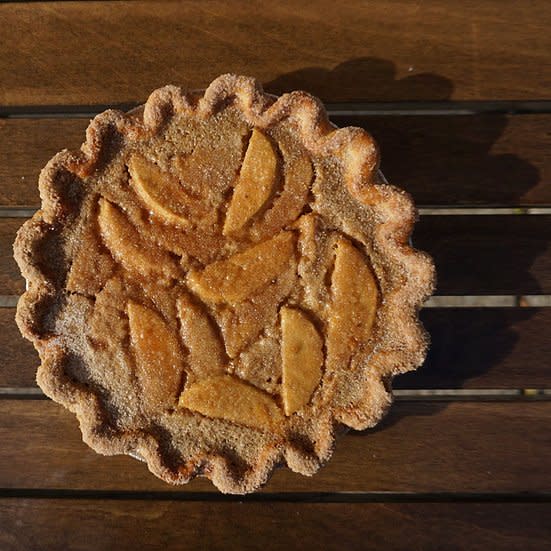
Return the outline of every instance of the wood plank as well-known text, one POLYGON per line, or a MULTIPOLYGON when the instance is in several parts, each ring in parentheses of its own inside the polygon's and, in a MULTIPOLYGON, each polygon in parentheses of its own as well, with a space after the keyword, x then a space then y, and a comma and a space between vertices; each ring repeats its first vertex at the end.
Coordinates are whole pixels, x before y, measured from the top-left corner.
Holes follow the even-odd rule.
MULTIPOLYGON (((284 469, 278 470, 265 488, 265 492, 519 492, 524 491, 543 492, 551 490, 551 473, 548 467, 551 460, 551 436, 548 429, 551 418, 551 402, 512 403, 479 402, 439 403, 401 402, 395 404, 385 421, 374 430, 348 434, 339 440, 332 460, 313 478, 307 478, 284 469)), ((98 455, 84 445, 74 416, 53 402, 42 400, 6 400, 0 402, 0 488, 52 488, 106 490, 209 492, 214 490, 209 481, 196 480, 184 487, 170 487, 150 474, 144 464, 125 456, 107 457, 98 455)))
POLYGON ((419 370, 396 378, 393 387, 401 389, 418 389, 437 388, 444 389, 467 388, 545 388, 551 386, 551 375, 548 364, 551 353, 551 308, 441 308, 421 311, 421 318, 431 337, 432 342, 425 364, 419 370))
POLYGON ((422 6, 403 0, 389 4, 354 1, 336 3, 329 0, 299 5, 289 0, 271 4, 241 1, 229 3, 214 1, 201 3, 113 2, 5 4, 0 7, 0 18, 4 23, 0 54, 0 80, 3 84, 0 99, 3 105, 79 104, 142 101, 152 89, 170 82, 192 88, 202 87, 218 74, 230 71, 256 75, 274 93, 294 87, 306 88, 328 101, 370 100, 379 101, 463 99, 548 99, 551 88, 551 77, 546 68, 551 47, 549 2, 541 0, 528 3, 508 1, 506 10, 501 0, 471 1, 444 6, 436 0, 425 1, 422 6))
POLYGON ((381 167, 388 181, 409 191, 418 204, 439 204, 456 206, 462 204, 519 205, 551 204, 551 114, 509 116, 496 114, 475 116, 385 116, 331 117, 338 126, 359 126, 369 131, 379 143, 382 159, 381 167))
MULTIPOLYGON (((423 216, 414 230, 413 241, 415 246, 426 251, 434 257, 438 274, 437 295, 466 295, 551 294, 551 216, 543 215, 423 216)), ((0 218, 0 294, 16 294, 24 292, 24 284, 12 254, 12 246, 16 231, 22 223, 21 219, 0 218)))
MULTIPOLYGON (((338 126, 354 125, 367 129, 378 140, 382 154, 382 168, 388 180, 408 190, 419 204, 477 204, 526 205, 551 204, 551 114, 514 116, 496 115, 472 116, 385 116, 331 117, 338 126)), ((84 139, 84 132, 89 120, 80 118, 59 119, 0 119, 0 204, 39 206, 37 183, 39 171, 55 153, 64 148, 77 150, 84 139)))
POLYGON ((551 293, 551 216, 507 215, 470 216, 426 216, 421 218, 414 231, 413 242, 416 247, 429 253, 434 259, 438 274, 437 295, 472 295, 547 294, 551 293))
MULTIPOLYGON (((551 374, 547 364, 551 351, 551 337, 548 329, 551 325, 551 308, 443 308, 422 310, 421 319, 431 336, 432 343, 425 365, 417 371, 395 378, 394 387, 400 389, 500 389, 545 388, 551 386, 551 374)), ((14 321, 15 310, 11 308, 0 308, 0 349, 2 353, 2 362, 0 370, 0 388, 35 387, 35 373, 40 361, 31 344, 21 337, 14 321)))
POLYGON ((0 387, 32 387, 36 386, 35 378, 36 370, 40 362, 38 355, 31 343, 22 337, 16 324, 15 319, 15 308, 0 308, 0 349, 2 356, 0 367, 0 387))
POLYGON ((24 280, 21 276, 20 271, 13 257, 13 243, 15 239, 16 233, 23 223, 25 219, 17 218, 0 218, 0 294, 9 295, 15 294, 17 295, 23 293, 25 289, 25 284, 24 280))
POLYGON ((78 150, 85 137, 85 130, 90 120, 86 119, 0 119, 0 205, 13 205, 40 206, 40 200, 38 190, 38 176, 42 168, 55 153, 65 148, 74 150, 78 150))
POLYGON ((141 549, 206 549, 211 551, 233 549, 247 550, 318 549, 322 541, 324 550, 356 549, 377 549, 394 550, 415 549, 524 550, 541 550, 550 542, 551 508, 548 504, 522 504, 500 503, 483 504, 435 503, 363 503, 349 504, 231 502, 227 503, 146 501, 102 501, 71 499, 0 499, 0 521, 3 527, 0 544, 5 551, 21 551, 39 548, 44 551, 67 549, 78 551, 115 548, 119 551, 141 549))

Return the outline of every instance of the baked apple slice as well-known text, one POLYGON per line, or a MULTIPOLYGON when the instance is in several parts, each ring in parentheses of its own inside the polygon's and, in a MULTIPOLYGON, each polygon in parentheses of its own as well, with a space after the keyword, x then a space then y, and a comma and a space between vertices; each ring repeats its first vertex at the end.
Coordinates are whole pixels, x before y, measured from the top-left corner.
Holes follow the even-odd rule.
POLYGON ((275 430, 283 419, 282 412, 271 395, 257 388, 242 381, 236 377, 226 374, 204 379, 193 384, 188 385, 180 397, 179 402, 180 406, 202 414, 208 417, 223 419, 250 427, 275 430))
POLYGON ((280 310, 282 338, 281 342, 282 364, 282 397, 285 415, 289 416, 307 404, 320 381, 321 377, 323 361, 323 341, 314 325, 303 312, 294 308, 285 307, 280 310))
POLYGON ((223 231, 224 235, 231 235, 241 230, 269 199, 272 193, 277 173, 277 154, 271 140, 259 130, 255 128, 252 133, 237 182, 227 212, 223 231))
POLYGON ((289 264, 294 256, 296 238, 294 232, 284 231, 273 237, 225 260, 214 262, 201 271, 190 271, 188 281, 192 289, 205 301, 235 303, 241 302, 249 296, 277 277, 289 264))
POLYGON ((375 276, 364 255, 347 238, 341 237, 337 241, 334 267, 331 280, 331 301, 328 318, 327 344, 328 364, 332 366, 338 365, 345 369, 348 365, 354 350, 360 345, 368 340, 371 334, 377 311, 379 293, 375 276))
POLYGON ((164 409, 175 406, 182 383, 184 369, 181 350, 176 333, 172 331, 168 325, 158 313, 135 302, 130 301, 127 307, 130 331, 130 341, 135 360, 137 378, 143 393, 143 399, 149 410, 164 409))
POLYGON ((167 251, 153 246, 145 242, 138 231, 121 211, 107 200, 102 198, 99 202, 99 208, 98 223, 103 241, 115 259, 128 271, 148 277, 179 278, 179 271, 175 262, 167 251))
POLYGON ((184 188, 175 176, 162 170, 154 163, 138 155, 133 155, 128 162, 128 168, 135 191, 147 208, 163 222, 169 224, 183 228, 191 227, 192 223, 190 217, 195 221, 199 221, 204 217, 209 221, 215 215, 206 204, 199 198, 195 197, 184 188))
POLYGON ((180 323, 180 333, 184 344, 189 351, 189 362, 191 371, 199 378, 203 378, 224 373, 228 362, 222 341, 219 334, 204 308, 197 304, 188 295, 181 295, 177 301, 177 310, 180 323))

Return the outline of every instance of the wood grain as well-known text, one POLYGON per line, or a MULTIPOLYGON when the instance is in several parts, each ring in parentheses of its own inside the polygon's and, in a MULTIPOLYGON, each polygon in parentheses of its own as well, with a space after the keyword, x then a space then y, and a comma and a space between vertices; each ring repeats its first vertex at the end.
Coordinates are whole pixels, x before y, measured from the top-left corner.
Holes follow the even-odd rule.
POLYGON ((551 216, 509 215, 474 216, 425 216, 417 223, 413 236, 413 242, 416 247, 427 252, 433 257, 437 271, 437 295, 468 295, 547 294, 551 292, 551 216))
POLYGON ((420 370, 396 377, 393 387, 400 389, 417 389, 438 388, 442 389, 469 388, 546 388, 551 386, 551 374, 547 364, 551 353, 551 334, 547 328, 551 326, 551 308, 440 308, 421 311, 421 319, 430 335, 431 343, 426 361, 420 370))
MULTIPOLYGON (((379 143, 382 154, 382 168, 388 180, 410 191, 418 204, 443 205, 477 204, 482 205, 532 205, 551 204, 551 114, 513 116, 495 115, 473 116, 385 116, 331 117, 338 126, 360 126, 372 133, 379 143)), ((55 153, 64 148, 77 150, 84 139, 85 129, 89 121, 81 118, 58 119, 0 119, 0 205, 39 206, 37 183, 39 171, 55 153)))
POLYGON ((0 387, 33 387, 36 385, 35 378, 36 370, 40 362, 38 355, 31 343, 22 337, 15 322, 15 308, 0 308, 0 349, 2 357, 0 365, 0 387))
POLYGON ((385 116, 331 117, 338 126, 360 126, 370 132, 379 143, 382 158, 381 167, 387 179, 392 183, 409 191, 418 204, 469 205, 525 205, 551 204, 551 115, 536 115, 508 116, 495 114, 474 116, 385 116))
MULTIPOLYGON (((394 387, 400 389, 457 389, 499 389, 544 388, 551 386, 551 375, 547 361, 551 352, 551 336, 548 329, 551 325, 551 308, 446 308, 422 310, 421 319, 430 335, 432 342, 425 365, 417 371, 395 378, 394 387)), ((21 337, 14 321, 15 308, 0 308, 0 349, 2 353, 2 361, 0 369, 0 388, 26 388, 35 386, 35 373, 40 361, 31 344, 21 337)))
MULTIPOLYGON (((548 429, 551 418, 551 402, 517 403, 413 403, 401 402, 395 404, 386 420, 375 429, 361 433, 351 433, 339 439, 333 458, 316 476, 307 478, 284 469, 278 470, 265 488, 264 492, 516 492, 527 491, 542 492, 551 490, 551 474, 548 467, 551 459, 551 436, 548 429)), ((170 487, 150 474, 144 464, 125 456, 107 457, 98 455, 82 443, 77 421, 71 413, 50 401, 1 400, 0 408, 0 488, 53 488, 107 490, 211 492, 214 488, 207 480, 195 480, 185 487, 170 487)))
MULTIPOLYGON (((48 549, 306 549, 322 547, 326 549, 543 549, 551 539, 550 503, 293 503, 294 496, 329 492, 352 502, 356 492, 391 492, 442 493, 455 500, 460 492, 485 493, 500 499, 499 493, 551 492, 551 402, 398 402, 378 428, 341 437, 331 463, 310 479, 279 469, 264 490, 265 502, 241 498, 222 503, 208 481, 200 480, 182 488, 169 487, 151 475, 144 465, 128 457, 102 457, 83 445, 75 416, 48 400, 16 400, 0 399, 0 549, 48 549), (156 499, 122 499, 115 491, 159 492, 156 499), (38 492, 39 498, 3 497, 16 488, 38 492), (69 490, 66 499, 52 499, 52 490, 69 490), (78 490, 99 491, 95 499, 86 499, 78 490), (196 502, 185 501, 194 492, 196 502)), ((468 100, 534 100, 550 98, 551 5, 544 0, 528 3, 493 0, 444 5, 438 1, 381 3, 321 1, 301 6, 290 0, 274 3, 209 0, 201 3, 147 2, 63 2, 0 4, 0 103, 2 111, 51 111, 78 106, 143 102, 151 90, 170 82, 188 88, 204 87, 216 75, 228 71, 256 75, 272 93, 304 88, 330 102, 408 102, 468 100)), ((551 115, 493 116, 386 116, 334 117, 336 124, 365 126, 379 140, 383 154, 382 168, 389 180, 409 190, 419 204, 464 205, 551 205, 551 115)), ((395 380, 396 388, 505 388, 548 387, 551 308, 472 309, 428 309, 421 314, 434 342, 424 369, 395 380)), ((413 241, 434 255, 439 270, 439 294, 551 293, 550 217, 440 217, 422 218, 413 241)), ((0 119, 0 206, 36 206, 38 171, 57 150, 80 147, 88 120, 76 119, 0 119)), ((14 309, 0 309, 0 387, 32 387, 38 359, 31 346, 20 337, 13 319, 14 309)), ((22 219, 0 219, 0 294, 19 294, 24 286, 12 259, 11 244, 22 219)))
POLYGON ((501 0, 471 1, 443 6, 436 0, 424 1, 422 6, 404 0, 392 3, 334 2, 326 0, 300 5, 289 0, 271 4, 243 1, 228 3, 217 1, 186 3, 110 2, 5 4, 0 7, 0 19, 4 22, 0 54, 1 103, 5 105, 81 104, 142 101, 153 88, 170 83, 196 88, 205 86, 213 77, 228 71, 255 75, 273 92, 304 87, 327 101, 369 100, 380 101, 463 99, 548 99, 551 88, 551 78, 547 67, 551 38, 548 32, 551 16, 548 1, 508 2, 505 10, 501 0))
POLYGON ((551 507, 547 504, 467 504, 405 503, 383 504, 256 503, 252 502, 198 503, 155 501, 99 501, 70 499, 18 500, 0 499, 0 519, 3 529, 0 535, 0 544, 5 551, 16 551, 39 548, 44 551, 67 549, 78 551, 103 549, 132 550, 175 549, 242 550, 319 549, 321 541, 325 550, 355 549, 414 550, 458 549, 503 551, 508 550, 538 551, 545 548, 551 536, 551 507))
MULTIPOLYGON (((551 216, 542 215, 474 216, 423 216, 417 225, 413 237, 414 246, 434 256, 438 274, 437 295, 471 295, 544 294, 551 293, 551 216)), ((23 224, 21 219, 0 218, 0 294, 16 294, 24 292, 24 283, 13 257, 12 246, 16 231, 23 224)))
POLYGON ((24 280, 21 276, 20 271, 13 257, 13 244, 17 231, 21 226, 25 220, 20 218, 0 218, 0 294, 8 295, 15 294, 21 294, 25 289, 25 285, 24 280))
POLYGON ((0 205, 11 205, 40 206, 40 200, 38 190, 38 177, 41 169, 53 155, 64 148, 78 150, 85 137, 85 130, 89 122, 89 119, 0 119, 0 205))

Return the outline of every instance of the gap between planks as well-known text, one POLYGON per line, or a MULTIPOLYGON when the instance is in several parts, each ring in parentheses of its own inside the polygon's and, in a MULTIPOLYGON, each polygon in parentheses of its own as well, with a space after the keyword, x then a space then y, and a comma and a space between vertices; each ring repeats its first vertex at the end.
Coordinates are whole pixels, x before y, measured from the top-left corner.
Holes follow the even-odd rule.
MULTIPOLYGON (((551 400, 551 389, 541 388, 525 388, 521 389, 397 389, 393 390, 393 395, 396 401, 402 402, 415 401, 512 401, 546 401, 551 400)), ((39 387, 0 387, 0 400, 45 400, 49 399, 39 387)))
MULTIPOLYGON (((500 101, 437 101, 369 102, 325 103, 325 107, 329 116, 357 116, 367 115, 371 116, 434 115, 444 115, 467 116, 482 114, 510 114, 514 115, 551 113, 551 100, 502 100, 500 101)), ((107 109, 116 109, 124 111, 128 111, 138 106, 138 103, 86 105, 44 105, 0 106, 0 118, 90 118, 107 109)))
POLYGON ((174 501, 197 502, 201 501, 218 502, 267 502, 310 503, 459 503, 551 503, 551 492, 399 492, 356 492, 352 491, 334 492, 294 492, 260 493, 245 495, 231 495, 212 492, 150 491, 127 491, 39 488, 35 489, 19 488, 0 488, 0 498, 39 499, 59 499, 124 500, 174 501))
MULTIPOLYGON (((477 207, 479 206, 468 206, 456 207, 433 205, 418 205, 418 212, 420 216, 467 216, 478 215, 482 216, 497 215, 509 216, 514 215, 551 215, 551 206, 541 206, 537 207, 529 206, 517 206, 513 207, 493 206, 477 207)), ((29 206, 0 206, 0 218, 28 218, 33 216, 40 208, 29 206)))
MULTIPOLYGON (((529 307, 536 308, 551 307, 551 295, 540 295, 439 295, 430 297, 422 308, 496 308, 529 307)), ((0 295, 0 308, 16 308, 19 299, 19 295, 0 295)))

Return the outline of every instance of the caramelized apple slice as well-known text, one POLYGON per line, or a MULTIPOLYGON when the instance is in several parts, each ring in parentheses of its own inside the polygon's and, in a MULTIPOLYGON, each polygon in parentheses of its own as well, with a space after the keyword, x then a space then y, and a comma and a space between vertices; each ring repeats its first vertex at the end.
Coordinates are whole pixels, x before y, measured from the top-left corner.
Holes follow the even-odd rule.
POLYGON ((193 302, 190 297, 183 295, 178 298, 177 303, 178 316, 181 324, 180 332, 184 343, 189 351, 190 366, 195 375, 202 378, 224 373, 227 363, 227 359, 221 339, 212 321, 203 308, 193 302))
POLYGON ((131 346, 135 357, 137 377, 142 389, 144 402, 149 410, 157 410, 174 406, 182 384, 183 368, 182 356, 177 336, 168 326, 159 314, 148 308, 133 302, 128 302, 128 309, 131 346))
POLYGON ((232 359, 237 357, 247 346, 251 344, 266 326, 275 324, 277 319, 278 307, 289 294, 296 283, 296 262, 291 262, 287 268, 278 277, 275 281, 271 282, 240 303, 217 309, 216 317, 222 332, 227 353, 232 359))
POLYGON ((378 291, 376 279, 364 256, 350 241, 341 237, 337 243, 335 261, 331 284, 332 299, 328 317, 327 350, 329 363, 333 366, 337 365, 346 368, 356 347, 369 339, 375 319, 378 301, 378 291))
POLYGON ((308 195, 314 174, 311 160, 305 153, 299 152, 284 139, 278 142, 283 159, 284 183, 281 193, 274 197, 273 202, 262 217, 254 222, 251 227, 251 234, 255 240, 261 240, 279 231, 297 219, 308 199, 308 195))
POLYGON ((252 247, 225 260, 212 263, 200 272, 196 271, 189 273, 188 281, 193 290, 204 300, 218 302, 239 303, 275 278, 288 266, 294 254, 295 246, 295 236, 293 232, 284 231, 273 238, 252 247))
POLYGON ((282 396, 285 415, 290 415, 307 404, 320 381, 323 361, 323 341, 312 322, 299 310, 285 307, 281 311, 281 320, 282 342, 281 346, 282 360, 282 396))
POLYGON ((179 405, 212 418, 220 418, 247 426, 264 429, 276 429, 283 419, 281 411, 272 397, 268 394, 230 375, 221 375, 207 379, 204 379, 194 384, 188 385, 180 397, 179 405))
POLYGON ((151 276, 167 278, 178 278, 179 271, 174 261, 167 252, 152 246, 144 242, 139 233, 123 213, 106 199, 100 199, 98 221, 101 235, 105 244, 115 259, 127 270, 145 276, 151 276))
POLYGON ((223 232, 224 235, 230 235, 242 229, 251 218, 255 215, 271 196, 276 176, 277 164, 277 154, 269 138, 255 128, 252 133, 237 182, 235 186, 232 198, 227 211, 223 232))
POLYGON ((190 221, 187 215, 196 200, 187 193, 173 176, 162 172, 157 165, 138 155, 133 155, 128 162, 128 167, 134 188, 146 207, 166 223, 185 227, 190 225, 190 221))

